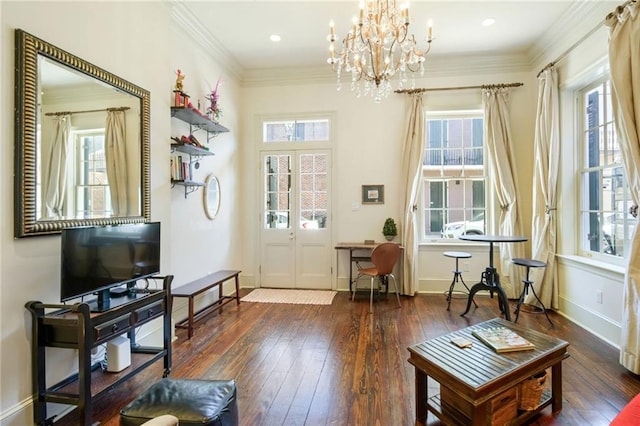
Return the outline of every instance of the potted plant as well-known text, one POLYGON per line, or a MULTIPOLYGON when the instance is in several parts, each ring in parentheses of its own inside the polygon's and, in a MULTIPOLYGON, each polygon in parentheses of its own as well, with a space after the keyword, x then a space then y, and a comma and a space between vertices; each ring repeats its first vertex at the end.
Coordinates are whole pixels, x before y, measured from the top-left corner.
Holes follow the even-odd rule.
POLYGON ((397 234, 397 227, 395 222, 394 219, 390 217, 386 219, 384 223, 382 232, 386 239, 389 241, 393 240, 394 238, 397 234))

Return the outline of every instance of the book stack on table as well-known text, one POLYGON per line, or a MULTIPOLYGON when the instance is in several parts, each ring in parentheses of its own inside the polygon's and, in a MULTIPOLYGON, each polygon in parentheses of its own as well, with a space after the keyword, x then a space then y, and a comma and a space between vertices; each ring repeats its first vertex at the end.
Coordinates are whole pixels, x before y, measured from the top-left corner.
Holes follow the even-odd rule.
POLYGON ((472 331, 472 335, 476 337, 493 350, 498 353, 531 350, 536 346, 512 330, 505 327, 493 327, 495 328, 490 328, 472 331))

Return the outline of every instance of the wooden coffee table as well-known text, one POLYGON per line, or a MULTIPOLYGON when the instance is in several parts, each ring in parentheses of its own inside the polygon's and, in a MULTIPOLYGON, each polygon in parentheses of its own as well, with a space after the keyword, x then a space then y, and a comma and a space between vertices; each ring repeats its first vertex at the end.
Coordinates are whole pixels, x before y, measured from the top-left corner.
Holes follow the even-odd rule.
POLYGON ((500 318, 497 318, 408 347, 410 354, 409 362, 415 367, 416 416, 418 422, 426 422, 428 410, 446 424, 479 425, 504 424, 508 421, 510 425, 522 424, 550 404, 554 413, 562 409, 562 361, 568 357, 567 348, 570 343, 525 328, 500 318), (471 334, 473 330, 501 326, 510 328, 536 345, 534 350, 498 354, 471 334), (544 390, 539 408, 531 411, 518 410, 519 384, 530 377, 551 368, 551 391, 544 390), (471 348, 460 348, 451 342, 452 337, 462 337, 474 343, 471 348), (428 392, 428 377, 440 384, 440 393, 429 397, 428 392))

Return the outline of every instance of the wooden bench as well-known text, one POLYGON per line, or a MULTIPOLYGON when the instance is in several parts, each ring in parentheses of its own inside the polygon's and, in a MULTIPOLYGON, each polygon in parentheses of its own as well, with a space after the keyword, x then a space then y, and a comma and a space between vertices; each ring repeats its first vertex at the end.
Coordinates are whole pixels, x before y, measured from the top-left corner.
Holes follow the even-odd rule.
POLYGON ((176 328, 186 328, 188 332, 189 339, 193 336, 194 322, 217 310, 221 311, 224 305, 231 302, 235 299, 237 304, 240 305, 239 284, 239 270, 221 270, 181 286, 170 292, 174 299, 179 297, 188 298, 188 317, 175 325, 176 328), (216 286, 219 288, 218 300, 198 311, 194 313, 194 300, 196 296, 216 286), (223 283, 235 277, 235 295, 229 296, 223 295, 223 283))

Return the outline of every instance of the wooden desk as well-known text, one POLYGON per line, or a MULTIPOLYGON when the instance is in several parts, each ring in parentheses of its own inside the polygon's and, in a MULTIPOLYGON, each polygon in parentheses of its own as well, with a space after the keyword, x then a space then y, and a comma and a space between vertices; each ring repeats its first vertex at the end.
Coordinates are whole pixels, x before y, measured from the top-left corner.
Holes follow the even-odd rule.
MULTIPOLYGON (((349 291, 352 292, 352 286, 354 282, 353 275, 353 266, 358 267, 359 262, 370 262, 371 258, 370 257, 371 252, 375 247, 384 242, 376 242, 368 244, 362 243, 355 243, 344 242, 338 243, 335 247, 336 253, 336 278, 339 278, 338 264, 339 266, 339 254, 341 250, 349 250, 349 291), (367 250, 366 254, 355 255, 354 252, 361 252, 367 250)), ((400 270, 399 279, 402 275, 403 254, 401 253, 399 264, 399 272, 400 270)), ((401 278, 398 282, 399 287, 401 284, 401 278)), ((401 245, 401 251, 404 249, 401 245)))
POLYGON ((410 355, 409 361, 415 368, 416 421, 425 423, 428 410, 446 424, 473 425, 504 424, 508 419, 510 425, 523 424, 550 404, 554 413, 562 409, 562 361, 568 357, 567 348, 570 343, 519 326, 501 318, 497 318, 435 338, 408 348, 410 355), (498 326, 508 327, 536 345, 535 350, 498 354, 471 335, 472 330, 498 326), (551 392, 544 391, 539 408, 532 411, 517 410, 518 385, 531 376, 549 368, 551 372, 551 392), (474 343, 471 348, 459 348, 450 342, 452 337, 462 337, 474 343), (440 383, 440 394, 428 397, 428 377, 440 383))

